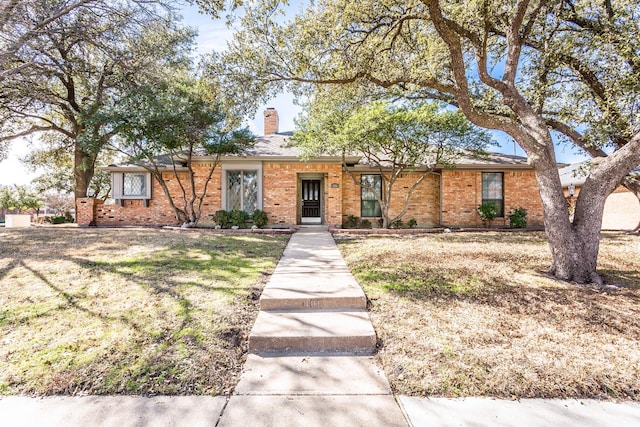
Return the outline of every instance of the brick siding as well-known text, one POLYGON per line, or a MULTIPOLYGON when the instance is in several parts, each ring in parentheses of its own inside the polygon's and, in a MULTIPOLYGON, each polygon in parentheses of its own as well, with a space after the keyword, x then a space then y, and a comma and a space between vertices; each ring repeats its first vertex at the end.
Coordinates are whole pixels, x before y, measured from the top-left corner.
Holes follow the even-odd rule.
POLYGON ((263 167, 263 210, 269 214, 269 224, 296 224, 300 222, 300 204, 301 200, 300 187, 301 176, 305 174, 321 174, 323 178, 322 197, 322 223, 334 225, 340 224, 343 205, 340 186, 342 182, 342 168, 340 164, 288 163, 264 162, 263 167))
MULTIPOLYGON (((443 170, 442 175, 442 226, 482 226, 482 221, 476 210, 482 202, 482 171, 443 170)), ((530 226, 543 226, 543 210, 534 171, 524 170, 526 171, 504 171, 504 180, 503 184, 505 217, 496 219, 493 224, 508 225, 508 220, 506 216, 512 208, 522 207, 527 209, 527 221, 530 226)))
MULTIPOLYGON (((355 184, 351 176, 343 172, 340 164, 329 164, 294 162, 264 162, 262 167, 263 209, 268 215, 270 224, 294 225, 300 223, 300 185, 302 177, 322 177, 322 223, 332 225, 342 224, 349 215, 360 216, 360 187, 355 184)), ((419 226, 482 226, 476 210, 482 199, 481 188, 481 171, 444 170, 441 175, 429 175, 415 190, 403 221, 415 218, 419 226)), ((166 225, 178 223, 159 183, 152 179, 152 198, 146 207, 144 200, 124 200, 123 205, 105 204, 98 200, 82 199, 77 202, 77 220, 80 225, 166 225)), ((528 212, 527 218, 530 225, 543 225, 543 214, 534 171, 504 171, 504 201, 506 214, 511 208, 524 207, 528 212)), ((222 208, 222 168, 218 165, 211 179, 202 207, 202 224, 211 223, 211 216, 222 208)), ((417 173, 406 173, 395 183, 390 212, 392 218, 403 208, 405 192, 418 177, 417 173)), ((178 182, 171 172, 164 175, 167 186, 176 203, 180 203, 180 191, 178 182)), ((194 166, 196 187, 200 194, 208 169, 208 164, 198 164, 194 166)), ((500 219, 494 223, 508 225, 508 220, 500 219)), ((188 175, 183 173, 179 176, 184 183, 188 175)), ((372 219, 375 227, 378 222, 372 219)))
MULTIPOLYGON (((437 175, 431 174, 425 178, 414 191, 410 200, 408 210, 402 219, 405 224, 411 218, 416 219, 418 226, 439 226, 439 179, 437 175)), ((361 188, 353 181, 359 182, 361 174, 350 175, 345 173, 342 178, 343 186, 343 203, 342 222, 346 221, 349 215, 360 217, 361 213, 361 188)), ((416 182, 420 175, 416 173, 408 173, 403 175, 394 183, 389 212, 390 218, 394 218, 404 207, 406 191, 416 182)), ((374 227, 377 226, 377 219, 369 217, 374 227)))

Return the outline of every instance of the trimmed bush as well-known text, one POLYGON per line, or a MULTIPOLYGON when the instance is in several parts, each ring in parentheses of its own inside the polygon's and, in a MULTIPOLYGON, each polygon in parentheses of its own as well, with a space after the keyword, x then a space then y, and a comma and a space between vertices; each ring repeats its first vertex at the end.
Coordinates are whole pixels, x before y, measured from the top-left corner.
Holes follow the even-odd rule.
POLYGON ((255 210, 252 215, 253 224, 259 228, 262 228, 267 225, 268 221, 268 217, 267 213, 261 210, 255 210))
POLYGON ((489 226, 492 220, 496 218, 499 210, 498 205, 492 202, 488 202, 480 205, 477 209, 477 211, 483 222, 484 222, 489 226))
POLYGON ((213 216, 213 219, 216 224, 222 228, 228 228, 230 223, 231 223, 231 217, 229 212, 225 210, 219 210, 218 212, 217 210, 213 216))
POLYGON ((230 216, 232 225, 240 228, 244 228, 246 227, 246 223, 250 217, 248 213, 244 211, 237 209, 235 209, 230 212, 230 216))
POLYGON ((359 218, 353 215, 349 215, 346 220, 343 224, 343 228, 352 229, 358 228, 359 218))
POLYGON ((527 214, 527 210, 522 207, 512 208, 508 216, 511 228, 527 228, 527 220, 526 218, 527 214))

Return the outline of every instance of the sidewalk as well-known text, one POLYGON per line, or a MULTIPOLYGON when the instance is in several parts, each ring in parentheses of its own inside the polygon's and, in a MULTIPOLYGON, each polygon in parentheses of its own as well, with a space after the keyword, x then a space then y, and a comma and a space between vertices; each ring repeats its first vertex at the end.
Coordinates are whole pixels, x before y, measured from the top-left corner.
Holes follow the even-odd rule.
POLYGON ((512 401, 483 398, 451 399, 425 399, 393 395, 387 379, 371 355, 375 350, 376 338, 366 310, 366 296, 351 274, 326 228, 303 228, 292 237, 260 300, 261 309, 249 338, 250 351, 240 381, 231 397, 182 396, 149 398, 120 396, 58 397, 37 398, 17 397, 0 397, 0 425, 21 427, 44 426, 303 426, 571 426, 640 426, 640 403, 617 403, 588 400, 553 400, 531 399, 512 401))

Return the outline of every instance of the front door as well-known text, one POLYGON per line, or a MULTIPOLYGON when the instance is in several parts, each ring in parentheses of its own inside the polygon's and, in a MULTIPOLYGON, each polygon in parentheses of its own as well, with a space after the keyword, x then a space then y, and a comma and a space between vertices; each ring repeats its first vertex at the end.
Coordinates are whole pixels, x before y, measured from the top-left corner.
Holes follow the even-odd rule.
POLYGON ((301 214, 301 222, 309 224, 321 224, 321 180, 317 179, 303 179, 301 182, 302 201, 301 206, 302 211, 301 214))

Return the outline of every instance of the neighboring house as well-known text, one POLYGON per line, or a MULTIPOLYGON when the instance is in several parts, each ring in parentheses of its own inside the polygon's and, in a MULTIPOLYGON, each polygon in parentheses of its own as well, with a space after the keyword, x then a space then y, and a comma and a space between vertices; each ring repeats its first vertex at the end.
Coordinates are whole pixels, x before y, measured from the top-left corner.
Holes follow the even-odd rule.
MULTIPOLYGON (((609 195, 605 203, 603 218, 601 229, 606 230, 618 230, 633 231, 640 225, 640 202, 634 194, 621 185, 620 185, 609 195)), ((562 185, 566 196, 570 205, 574 203, 586 179, 589 168, 588 162, 582 162, 569 165, 559 170, 562 185)), ((640 175, 640 167, 632 172, 640 175)))
MULTIPOLYGON (((240 156, 223 157, 212 178, 203 206, 202 222, 207 222, 216 211, 239 209, 250 212, 258 208, 267 212, 270 226, 280 226, 302 224, 318 224, 341 225, 350 215, 369 219, 376 226, 381 211, 371 192, 355 184, 351 175, 342 171, 342 158, 333 156, 319 157, 304 161, 300 159, 300 151, 288 145, 291 133, 278 133, 278 112, 269 108, 265 113, 265 136, 258 138, 255 147, 240 156)), ((528 210, 528 225, 537 226, 543 225, 543 211, 533 168, 527 164, 526 158, 493 153, 486 159, 465 158, 460 160, 455 169, 438 168, 414 191, 404 223, 413 217, 421 227, 475 227, 483 224, 476 210, 482 202, 491 201, 501 206, 501 214, 493 225, 508 225, 507 215, 512 208, 523 207, 528 210)), ((159 186, 143 168, 130 165, 103 168, 112 174, 112 197, 117 204, 103 204, 100 200, 84 199, 78 200, 78 221, 80 225, 146 225, 176 224, 175 216, 159 186)), ((359 156, 347 159, 347 164, 354 177, 380 186, 380 176, 376 169, 359 163, 359 156)), ((402 209, 404 193, 417 177, 417 173, 407 172, 395 183, 390 215, 402 209)), ((194 157, 193 164, 197 182, 202 183, 205 167, 199 168, 198 164, 206 165, 211 159, 206 157, 194 157)), ((178 189, 169 167, 165 179, 172 193, 178 189)))

